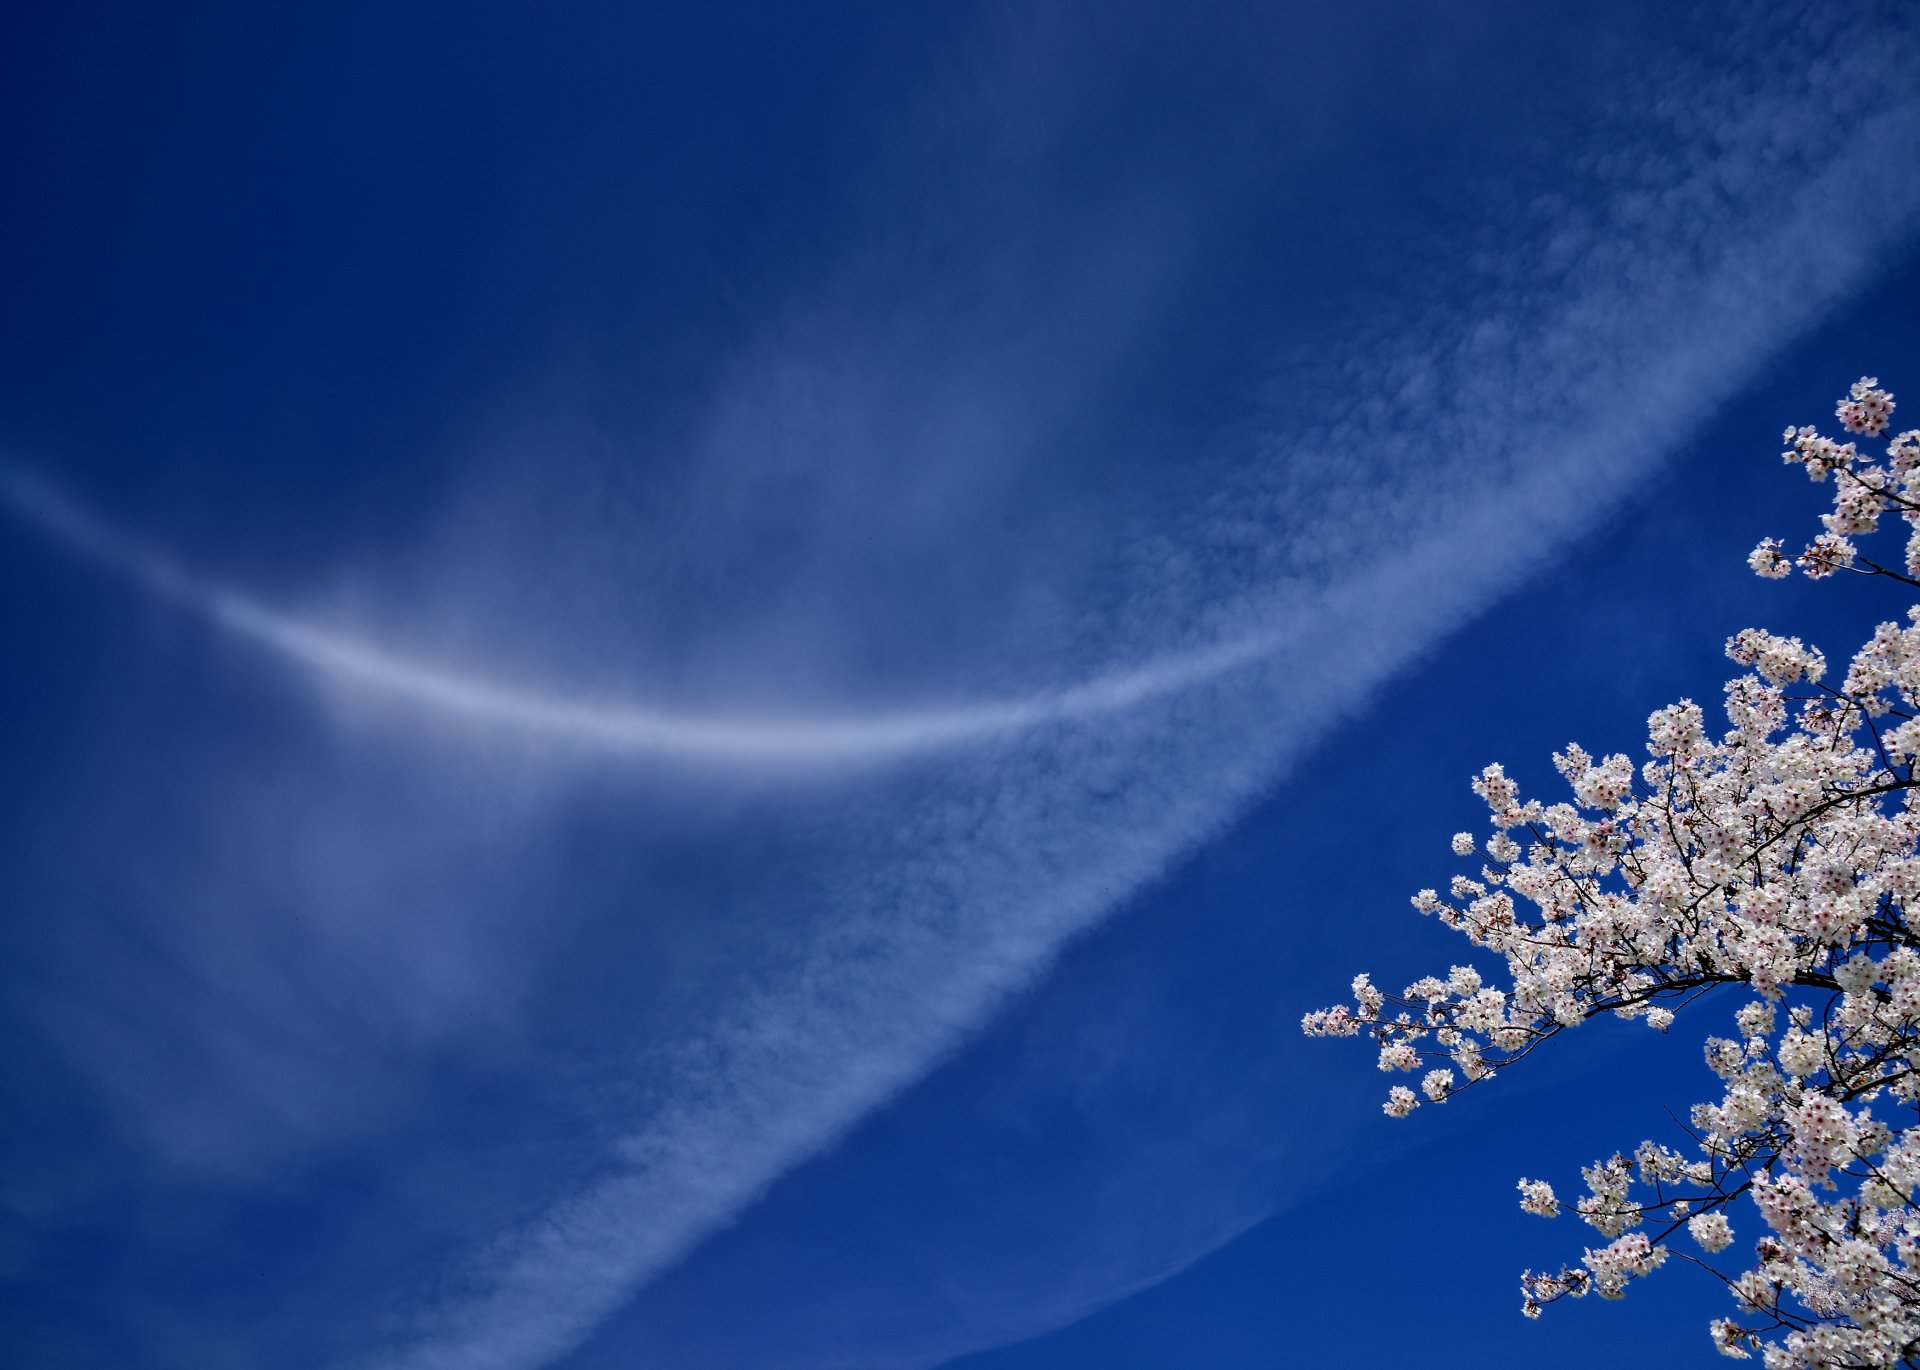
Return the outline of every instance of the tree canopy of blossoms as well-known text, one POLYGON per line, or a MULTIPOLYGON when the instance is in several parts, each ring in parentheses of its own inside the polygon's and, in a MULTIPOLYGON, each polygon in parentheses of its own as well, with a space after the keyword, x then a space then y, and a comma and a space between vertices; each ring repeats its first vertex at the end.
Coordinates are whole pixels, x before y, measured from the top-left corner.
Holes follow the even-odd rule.
MULTIPOLYGON (((1906 916, 1920 895, 1920 605, 1901 622, 1882 622, 1834 685, 1822 653, 1796 639, 1749 628, 1729 640, 1726 654, 1745 671, 1726 684, 1723 732, 1689 699, 1652 713, 1645 761, 1568 747, 1553 759, 1572 796, 1554 804, 1526 798, 1498 764, 1472 781, 1491 811, 1490 835, 1456 834, 1452 851, 1475 864, 1443 893, 1422 889, 1413 905, 1506 962, 1499 984, 1464 965, 1387 995, 1362 974, 1351 984, 1355 1003, 1306 1014, 1308 1035, 1370 1038, 1383 1071, 1413 1073, 1419 1087, 1391 1086, 1384 1112, 1399 1119, 1515 1065, 1561 1031, 1606 1013, 1664 1031, 1696 1000, 1720 990, 1741 1000, 1729 1035, 1705 1043, 1720 1097, 1693 1106, 1681 1150, 1650 1140, 1584 1168, 1584 1193, 1569 1207, 1602 1238, 1576 1265, 1522 1276, 1523 1312, 1594 1291, 1611 1299, 1675 1255, 1704 1267, 1729 1286, 1732 1314, 1709 1324, 1714 1345, 1731 1358, 1761 1357, 1768 1369, 1920 1366, 1920 1091, 1920 933, 1906 916)), ((1920 431, 1899 432, 1876 457, 1805 427, 1787 430, 1785 460, 1835 488, 1822 533, 1794 558, 1769 538, 1748 559, 1761 577, 1875 575, 1920 589, 1920 431), (1855 542, 1896 517, 1912 529, 1899 567, 1870 561, 1855 542)), ((1855 384, 1836 410, 1843 429, 1861 439, 1883 440, 1895 400, 1870 377, 1855 384)), ((1520 1179, 1520 1207, 1553 1218, 1565 1206, 1547 1181, 1520 1179)))

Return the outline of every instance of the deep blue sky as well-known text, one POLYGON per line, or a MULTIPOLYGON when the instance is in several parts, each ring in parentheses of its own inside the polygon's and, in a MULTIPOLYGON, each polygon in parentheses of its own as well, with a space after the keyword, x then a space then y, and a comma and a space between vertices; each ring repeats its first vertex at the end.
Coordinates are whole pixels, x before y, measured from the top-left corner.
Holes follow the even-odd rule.
POLYGON ((1301 1040, 1296 1024, 1365 968, 1392 987, 1463 957, 1405 898, 1452 873, 1447 836, 1478 819, 1466 777, 1494 758, 1546 791, 1553 748, 1633 749, 1654 706, 1718 693, 1725 636, 1750 622, 1809 635, 1837 656, 1905 603, 1875 586, 1762 585, 1741 564, 1762 534, 1806 535, 1820 494, 1779 466, 1777 438, 1869 372, 1920 406, 1920 28, 1907 5, 1515 4, 786 6, 12 6, 0 15, 0 561, 6 768, 0 775, 0 1360, 27 1367, 790 1368, 1563 1364, 1718 1364, 1703 1333, 1722 1298, 1688 1270, 1523 1323, 1516 1274, 1576 1257, 1594 1233, 1517 1212, 1518 1175, 1577 1186, 1577 1166, 1650 1135, 1710 1087, 1696 1044, 1738 1004, 1702 1005, 1668 1037, 1596 1024, 1506 1083, 1392 1124, 1365 1048, 1301 1040))

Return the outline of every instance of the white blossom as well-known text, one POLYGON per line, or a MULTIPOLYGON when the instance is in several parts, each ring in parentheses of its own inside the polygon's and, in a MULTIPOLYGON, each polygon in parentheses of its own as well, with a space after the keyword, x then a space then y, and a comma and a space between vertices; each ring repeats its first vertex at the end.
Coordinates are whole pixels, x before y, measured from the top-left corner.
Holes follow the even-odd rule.
POLYGON ((1558 1200, 1548 1182, 1522 1179, 1518 1182, 1518 1188, 1522 1196, 1520 1206, 1523 1210, 1536 1216, 1549 1217, 1557 1216, 1560 1210, 1558 1200))
POLYGON ((1689 1219, 1687 1226, 1690 1236, 1704 1250, 1710 1253, 1716 1253, 1725 1249, 1732 1243, 1733 1237, 1731 1226, 1724 1214, 1717 1211, 1697 1215, 1689 1219))

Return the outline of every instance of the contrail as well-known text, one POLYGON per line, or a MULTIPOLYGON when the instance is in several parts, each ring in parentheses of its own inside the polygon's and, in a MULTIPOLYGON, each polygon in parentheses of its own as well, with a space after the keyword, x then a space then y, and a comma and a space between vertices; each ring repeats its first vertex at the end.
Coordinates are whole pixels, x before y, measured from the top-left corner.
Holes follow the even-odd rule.
POLYGON ((108 525, 28 469, 0 466, 0 499, 17 514, 93 561, 131 578, 152 594, 334 681, 361 686, 476 723, 500 725, 614 751, 723 762, 827 763, 875 762, 964 745, 1062 721, 1115 713, 1190 687, 1270 655, 1295 635, 1298 626, 1276 626, 1188 654, 1159 656, 1132 670, 1110 673, 1055 691, 947 708, 805 718, 736 716, 678 712, 631 704, 602 704, 499 683, 410 658, 348 634, 303 620, 189 571, 169 557, 108 525))

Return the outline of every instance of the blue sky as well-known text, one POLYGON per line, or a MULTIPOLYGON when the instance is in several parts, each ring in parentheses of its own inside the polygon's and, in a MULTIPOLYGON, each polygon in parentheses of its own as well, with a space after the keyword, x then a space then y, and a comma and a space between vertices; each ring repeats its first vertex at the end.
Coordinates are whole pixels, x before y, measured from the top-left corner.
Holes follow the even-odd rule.
POLYGON ((1819 502, 1774 456, 1783 425, 1820 420, 1861 373, 1920 394, 1920 28, 1904 5, 769 6, 171 6, 146 16, 77 3, 0 16, 1 578, 6 627, 0 862, 0 1350, 27 1366, 687 1369, 1428 1364, 1709 1364, 1713 1289, 1675 1269, 1625 1302, 1518 1317, 1517 1272, 1579 1255, 1583 1230, 1521 1216, 1512 1185, 1635 1143, 1707 1088, 1694 1042, 1723 1023, 1709 1003, 1660 1038, 1594 1026, 1522 1078, 1393 1125, 1364 1050, 1301 1040, 1296 1024, 1364 968, 1395 985, 1462 956, 1405 898, 1451 873, 1447 835, 1476 821, 1466 777, 1495 758, 1544 789, 1554 747, 1631 748, 1653 706, 1718 692, 1725 636, 1754 622, 1847 649, 1897 598, 1746 575, 1756 538, 1804 533, 1819 502))

